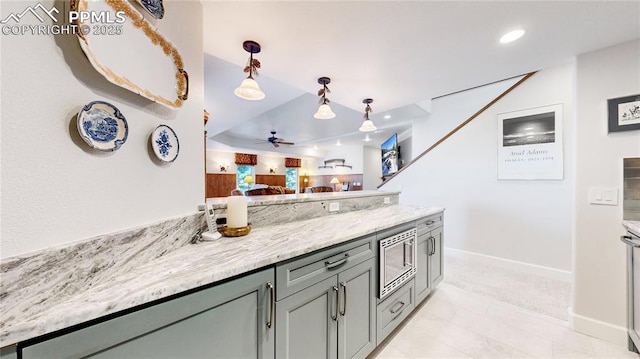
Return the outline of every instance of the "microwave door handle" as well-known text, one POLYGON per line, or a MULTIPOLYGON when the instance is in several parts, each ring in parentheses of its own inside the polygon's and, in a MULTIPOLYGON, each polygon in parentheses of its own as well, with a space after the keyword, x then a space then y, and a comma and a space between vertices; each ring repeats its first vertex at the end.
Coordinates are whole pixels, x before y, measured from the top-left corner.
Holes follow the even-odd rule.
POLYGON ((403 250, 403 266, 406 267, 408 265, 407 260, 407 250, 408 244, 409 243, 405 242, 402 244, 404 245, 403 250))
POLYGON ((625 235, 621 235, 623 236, 620 236, 620 240, 626 244, 633 247, 640 247, 640 240, 633 239, 633 237, 625 235))
POLYGON ((412 251, 413 241, 405 241, 404 244, 403 258, 404 258, 403 262, 405 267, 409 265, 412 265, 413 260, 412 255, 412 251), (407 258, 410 258, 410 261, 407 261, 407 258), (409 255, 406 255, 408 251, 409 255))

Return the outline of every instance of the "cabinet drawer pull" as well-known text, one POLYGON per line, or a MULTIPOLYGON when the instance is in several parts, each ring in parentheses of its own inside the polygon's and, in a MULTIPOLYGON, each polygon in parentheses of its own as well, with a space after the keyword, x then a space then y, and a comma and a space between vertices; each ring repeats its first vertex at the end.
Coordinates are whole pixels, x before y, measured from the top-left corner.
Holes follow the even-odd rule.
POLYGON ((274 287, 272 283, 271 282, 267 282, 267 287, 269 291, 269 309, 270 307, 269 315, 269 319, 267 323, 266 322, 267 328, 271 328, 273 324, 274 304, 275 306, 274 295, 274 287))
POLYGON ((346 263, 347 259, 348 259, 349 255, 348 253, 344 253, 344 257, 335 261, 331 262, 329 261, 325 261, 325 265, 327 269, 332 269, 337 267, 345 263, 346 263))
POLYGON ((331 316, 332 320, 337 321, 338 313, 338 291, 339 291, 338 287, 334 286, 333 287, 333 293, 335 298, 334 305, 334 309, 331 316))
POLYGON ((343 290, 343 305, 341 310, 340 311, 340 315, 345 316, 346 314, 347 293, 346 283, 345 282, 341 282, 340 285, 343 290))
POLYGON ((399 312, 401 312, 405 305, 405 302, 401 301, 396 304, 399 304, 399 307, 395 308, 392 308, 390 311, 390 313, 395 314, 399 312))
POLYGON ((424 223, 428 226, 433 224, 436 222, 433 220, 429 220, 424 223))

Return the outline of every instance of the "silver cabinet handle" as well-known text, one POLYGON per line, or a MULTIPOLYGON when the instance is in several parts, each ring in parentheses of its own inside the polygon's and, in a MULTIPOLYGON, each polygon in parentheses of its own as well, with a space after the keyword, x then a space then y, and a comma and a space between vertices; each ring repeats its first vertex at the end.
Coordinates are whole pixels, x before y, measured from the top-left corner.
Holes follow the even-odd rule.
POLYGON ((269 291, 269 308, 270 306, 269 319, 267 323, 266 322, 267 328, 271 328, 273 324, 273 318, 275 301, 274 294, 274 287, 272 283, 271 282, 267 282, 267 287, 269 291))
POLYGON ((345 316, 346 314, 347 293, 346 283, 345 282, 341 282, 340 285, 343 290, 343 306, 341 310, 340 311, 340 315, 345 316))
POLYGON ((428 255, 430 256, 434 254, 435 254, 435 247, 436 243, 435 242, 435 238, 432 236, 430 236, 429 239, 430 243, 432 243, 428 255))
POLYGON ((403 309, 405 305, 405 302, 401 301, 396 304, 399 304, 399 307, 395 308, 393 308, 389 311, 393 314, 395 314, 402 311, 400 310, 403 309))
POLYGON ((435 221, 433 220, 429 220, 424 224, 429 225, 431 225, 435 223, 435 221))
POLYGON ((331 316, 332 320, 337 321, 338 313, 338 291, 339 291, 338 287, 334 286, 333 287, 333 291, 335 299, 334 311, 333 312, 331 316))
POLYGON ((338 260, 332 262, 328 261, 325 261, 325 265, 327 269, 332 269, 337 267, 345 263, 347 260, 349 256, 349 253, 344 253, 344 257, 338 260))
POLYGON ((621 235, 623 236, 620 236, 620 240, 626 244, 631 246, 634 247, 640 247, 640 240, 633 239, 633 237, 625 235, 621 235))

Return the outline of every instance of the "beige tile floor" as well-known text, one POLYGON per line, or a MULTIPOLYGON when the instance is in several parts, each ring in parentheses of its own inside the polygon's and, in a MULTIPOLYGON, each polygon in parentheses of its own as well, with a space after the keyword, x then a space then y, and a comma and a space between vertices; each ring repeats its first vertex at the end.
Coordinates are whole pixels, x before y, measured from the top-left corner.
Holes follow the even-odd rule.
MULTIPOLYGON (((450 284, 445 279, 404 325, 369 357, 378 359, 403 358, 630 358, 639 359, 637 355, 627 351, 626 347, 620 346, 572 331, 566 321, 518 306, 450 284)), ((496 271, 504 270, 496 267, 496 271)))

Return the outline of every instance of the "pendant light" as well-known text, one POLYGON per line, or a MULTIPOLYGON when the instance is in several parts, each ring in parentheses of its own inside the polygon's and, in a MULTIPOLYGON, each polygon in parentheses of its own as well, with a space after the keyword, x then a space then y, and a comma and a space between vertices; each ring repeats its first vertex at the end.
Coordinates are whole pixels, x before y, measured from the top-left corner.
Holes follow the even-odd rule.
POLYGON ((244 68, 244 72, 248 72, 249 76, 244 80, 242 82, 240 86, 234 90, 234 94, 239 97, 248 100, 261 100, 265 98, 265 94, 259 87, 257 83, 253 78, 254 73, 257 77, 257 70, 261 65, 259 61, 253 58, 253 54, 259 53, 261 49, 259 43, 248 40, 243 43, 244 50, 250 53, 250 57, 248 65, 244 68))
POLYGON ((314 118, 319 119, 333 119, 336 115, 331 109, 329 105, 330 101, 326 98, 326 94, 330 91, 327 86, 330 82, 330 78, 326 77, 321 77, 317 80, 319 84, 323 85, 323 88, 318 91, 318 96, 321 96, 320 104, 318 111, 314 114, 314 118))
POLYGON ((360 128, 359 127, 359 131, 364 132, 368 132, 375 131, 377 128, 369 118, 369 112, 371 112, 372 111, 370 105, 373 101, 372 99, 364 99, 362 103, 366 104, 364 116, 364 120, 360 128))

